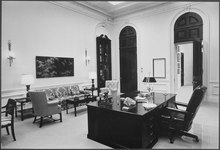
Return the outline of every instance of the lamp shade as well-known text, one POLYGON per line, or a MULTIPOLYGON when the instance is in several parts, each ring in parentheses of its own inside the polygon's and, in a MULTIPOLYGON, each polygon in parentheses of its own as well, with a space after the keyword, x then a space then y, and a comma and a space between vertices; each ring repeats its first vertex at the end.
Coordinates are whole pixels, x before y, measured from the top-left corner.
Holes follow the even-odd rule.
POLYGON ((156 82, 156 79, 153 77, 144 77, 143 82, 146 82, 151 83, 156 82))
POLYGON ((89 72, 89 79, 96 79, 97 77, 97 73, 95 72, 89 72))
POLYGON ((26 85, 30 85, 34 83, 34 79, 33 75, 29 74, 23 74, 21 77, 21 84, 26 85))

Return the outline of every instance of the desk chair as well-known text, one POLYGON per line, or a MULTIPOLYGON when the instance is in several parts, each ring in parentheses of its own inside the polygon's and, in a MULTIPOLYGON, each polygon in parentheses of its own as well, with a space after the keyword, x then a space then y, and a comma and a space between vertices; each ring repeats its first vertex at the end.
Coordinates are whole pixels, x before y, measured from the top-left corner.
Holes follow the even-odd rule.
POLYGON ((60 101, 56 100, 49 101, 48 102, 47 97, 45 92, 37 92, 29 91, 30 99, 31 99, 34 110, 34 115, 35 117, 33 122, 34 124, 37 120, 37 116, 41 117, 40 118, 40 125, 39 127, 41 128, 43 123, 43 119, 49 116, 50 118, 48 119, 55 121, 60 120, 61 123, 62 121, 62 116, 61 107, 59 104, 58 106, 59 102, 60 101), (60 119, 55 120, 55 119, 51 118, 53 117, 51 116, 55 114, 60 114, 60 119))
POLYGON ((207 89, 205 86, 198 86, 193 92, 189 102, 188 103, 188 104, 177 102, 174 103, 174 108, 167 107, 164 112, 161 116, 162 126, 164 129, 168 130, 169 134, 170 143, 173 143, 174 141, 174 136, 178 135, 183 136, 183 135, 194 138, 197 141, 195 142, 199 142, 198 136, 194 135, 195 134, 188 133, 192 126, 193 120, 199 108, 199 107, 207 89), (182 106, 186 108, 186 110, 180 109, 178 109, 178 106, 182 106))
POLYGON ((1 113, 5 113, 5 116, 1 116, 1 128, 6 128, 7 133, 9 136, 9 131, 8 127, 11 126, 11 130, 14 141, 16 141, 14 130, 14 112, 16 105, 16 101, 12 99, 8 99, 7 104, 4 106, 0 108, 5 108, 5 111, 1 113))

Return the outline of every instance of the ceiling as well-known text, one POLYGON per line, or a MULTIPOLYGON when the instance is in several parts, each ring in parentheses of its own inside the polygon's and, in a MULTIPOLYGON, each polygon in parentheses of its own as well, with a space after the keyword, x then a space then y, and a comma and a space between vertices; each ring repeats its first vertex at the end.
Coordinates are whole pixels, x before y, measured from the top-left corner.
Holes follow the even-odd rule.
POLYGON ((91 9, 99 12, 112 18, 112 19, 126 15, 138 12, 145 10, 150 9, 164 5, 168 4, 170 2, 166 1, 129 1, 125 1, 122 3, 115 5, 110 4, 108 1, 75 1, 78 3, 91 9))

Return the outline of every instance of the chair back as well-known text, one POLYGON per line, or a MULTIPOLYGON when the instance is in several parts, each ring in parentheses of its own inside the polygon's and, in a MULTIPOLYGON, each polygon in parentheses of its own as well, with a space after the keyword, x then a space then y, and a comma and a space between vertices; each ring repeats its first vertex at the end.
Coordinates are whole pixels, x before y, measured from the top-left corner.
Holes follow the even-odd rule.
POLYGON ((116 99, 118 94, 118 86, 119 82, 116 80, 106 80, 105 83, 105 88, 106 86, 109 90, 109 95, 112 95, 113 99, 116 99))
POLYGON ((203 86, 197 86, 199 87, 195 88, 193 92, 189 102, 187 106, 186 111, 190 113, 190 115, 185 115, 186 124, 188 124, 185 126, 191 126, 193 120, 195 116, 202 101, 204 97, 205 93, 207 89, 207 87, 203 86))
POLYGON ((5 116, 6 114, 6 117, 9 113, 12 117, 13 119, 14 115, 14 111, 16 106, 16 101, 13 99, 8 99, 6 106, 5 116))
POLYGON ((43 115, 47 113, 48 106, 47 105, 47 99, 46 94, 45 92, 37 91, 29 91, 30 98, 32 102, 32 105, 34 110, 34 114, 37 115, 43 115))

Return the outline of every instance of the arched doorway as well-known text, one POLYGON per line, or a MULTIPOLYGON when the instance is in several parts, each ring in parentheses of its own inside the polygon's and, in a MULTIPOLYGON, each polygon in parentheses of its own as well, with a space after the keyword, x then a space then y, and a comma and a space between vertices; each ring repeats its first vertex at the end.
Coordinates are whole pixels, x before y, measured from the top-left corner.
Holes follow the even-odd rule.
POLYGON ((130 26, 126 26, 121 30, 119 39, 120 57, 120 81, 121 91, 122 93, 126 93, 130 92, 137 91, 137 55, 136 40, 136 32, 134 28, 130 26))
POLYGON ((176 58, 177 69, 176 73, 177 79, 181 78, 181 85, 185 85, 184 84, 183 80, 182 80, 187 72, 182 71, 183 67, 185 63, 184 54, 185 53, 178 48, 182 46, 187 43, 193 43, 191 44, 191 48, 188 48, 188 51, 194 51, 191 53, 192 57, 192 81, 193 89, 197 87, 198 85, 202 85, 203 83, 203 55, 202 50, 203 30, 203 23, 202 19, 198 14, 191 12, 187 12, 179 17, 176 21, 174 27, 174 42, 176 46, 176 50, 175 54, 176 58))

